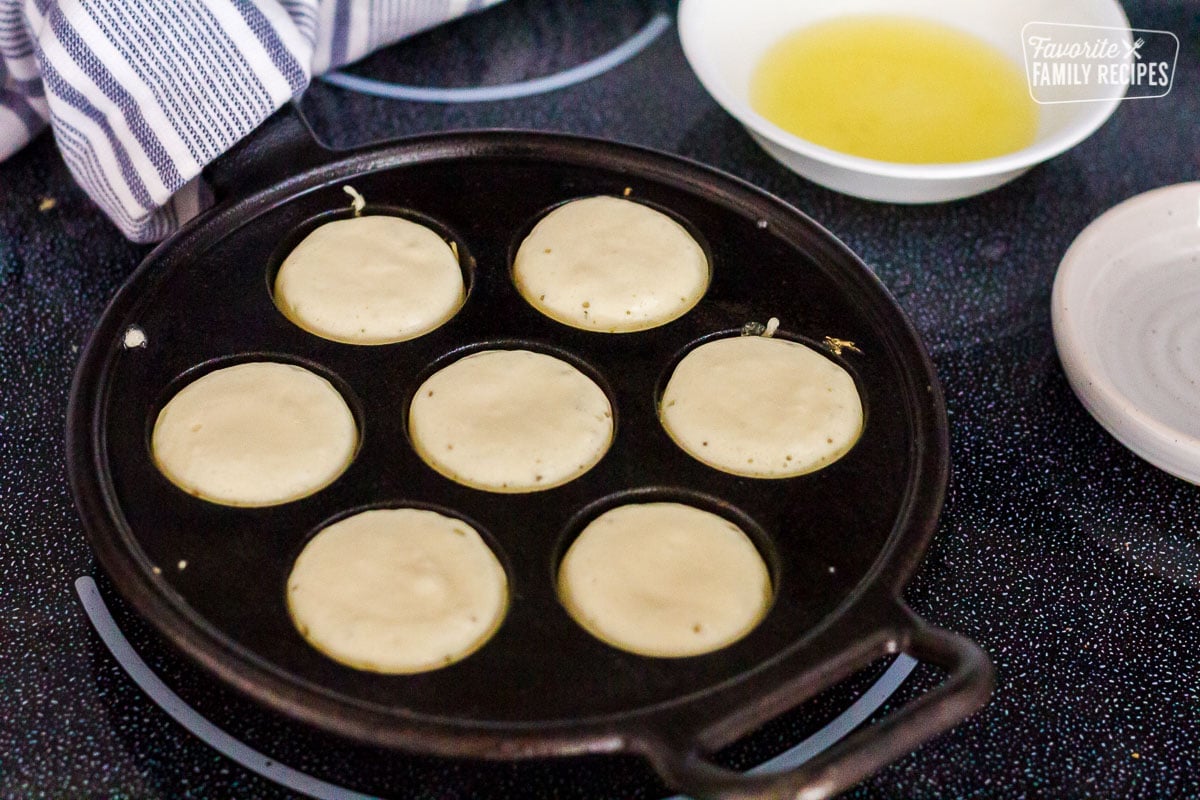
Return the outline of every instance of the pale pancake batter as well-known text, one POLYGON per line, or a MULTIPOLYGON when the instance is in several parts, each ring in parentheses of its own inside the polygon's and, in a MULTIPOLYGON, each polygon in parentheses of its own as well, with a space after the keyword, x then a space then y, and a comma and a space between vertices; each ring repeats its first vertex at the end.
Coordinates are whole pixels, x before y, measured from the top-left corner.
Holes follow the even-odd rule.
POLYGON ((515 283, 525 299, 546 316, 573 327, 604 332, 632 332, 656 327, 682 316, 698 302, 707 288, 711 271, 705 254, 693 237, 673 219, 643 204, 614 197, 600 196, 572 201, 555 209, 539 221, 519 248, 513 267, 515 283))
POLYGON ((812 472, 842 457, 858 439, 863 425, 863 408, 852 376, 830 359, 803 344, 755 335, 709 341, 687 354, 676 367, 666 387, 660 405, 661 420, 668 433, 689 454, 712 467, 736 475, 764 478, 782 478, 812 472))
POLYGON ((606 395, 593 381, 570 364, 551 356, 523 350, 489 350, 466 356, 435 373, 418 388, 409 411, 409 433, 418 454, 435 470, 462 484, 489 491, 511 493, 538 491, 555 487, 582 475, 599 461, 609 447, 613 433, 612 409, 606 395))
POLYGON ((293 323, 321 337, 347 343, 373 345, 413 339, 442 325, 462 306, 465 297, 463 275, 454 251, 438 234, 423 225, 394 216, 374 215, 328 222, 314 230, 287 256, 276 277, 274 295, 277 306, 293 323))
POLYGON ((237 506, 269 506, 308 496, 332 482, 350 464, 359 439, 354 417, 340 393, 325 379, 299 366, 270 362, 250 362, 210 372, 185 387, 166 404, 158 416, 152 436, 152 454, 157 465, 167 478, 189 493, 212 502, 237 506))
POLYGON ((559 596, 567 610, 586 630, 615 647, 649 656, 682 657, 710 652, 732 643, 750 631, 764 615, 771 598, 770 578, 765 563, 746 533, 725 518, 684 504, 662 502, 621 506, 604 513, 589 524, 569 548, 561 564, 558 579, 559 596))
POLYGON ((413 673, 439 668, 462 659, 485 643, 499 626, 507 606, 507 576, 497 557, 475 530, 461 520, 421 509, 380 509, 359 513, 323 529, 307 544, 295 562, 287 583, 287 602, 295 626, 314 647, 339 662, 360 669, 384 673, 413 673))

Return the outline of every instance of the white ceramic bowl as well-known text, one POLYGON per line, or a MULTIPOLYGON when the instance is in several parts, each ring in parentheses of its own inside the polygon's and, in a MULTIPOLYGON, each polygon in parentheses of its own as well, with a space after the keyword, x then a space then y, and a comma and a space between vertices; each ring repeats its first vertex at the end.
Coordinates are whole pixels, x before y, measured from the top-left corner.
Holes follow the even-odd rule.
POLYGON ((1200 485, 1200 183, 1194 182, 1159 188, 1124 201, 1095 220, 1077 237, 1062 259, 1052 293, 1052 318, 1056 346, 1070 384, 1088 411, 1116 438, 1141 457, 1173 475, 1200 485))
MULTIPOLYGON (((830 18, 852 14, 885 14, 923 18, 962 30, 990 43, 1023 66, 1021 31, 1028 22, 1052 22, 1120 29, 1102 32, 1119 41, 1129 41, 1128 21, 1118 0, 822 0, 683 0, 679 9, 679 32, 686 57, 708 92, 744 126, 765 151, 793 171, 831 189, 867 199, 903 203, 939 202, 978 194, 1016 178, 1031 167, 1066 150, 1090 135, 1112 114, 1123 95, 1124 87, 1110 87, 1103 100, 1042 105, 1036 141, 1020 151, 984 160, 942 164, 901 164, 856 157, 811 143, 776 126, 752 109, 748 98, 752 72, 771 45, 796 30, 830 18)), ((1098 95, 1096 87, 1084 87, 1091 97, 1098 95)))

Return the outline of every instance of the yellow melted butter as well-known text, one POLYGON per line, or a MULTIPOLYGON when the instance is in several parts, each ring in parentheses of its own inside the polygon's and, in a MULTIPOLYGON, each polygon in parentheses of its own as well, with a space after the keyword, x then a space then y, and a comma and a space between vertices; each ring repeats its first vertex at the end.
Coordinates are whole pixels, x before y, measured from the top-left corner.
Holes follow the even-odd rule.
POLYGON ((786 36, 768 51, 752 75, 750 100, 755 110, 773 123, 810 142, 851 155, 898 163, 949 163, 984 159, 1020 150, 1035 140, 1039 112, 1028 92, 1023 69, 990 44, 954 28, 914 18, 869 15, 842 17, 810 26, 786 36))

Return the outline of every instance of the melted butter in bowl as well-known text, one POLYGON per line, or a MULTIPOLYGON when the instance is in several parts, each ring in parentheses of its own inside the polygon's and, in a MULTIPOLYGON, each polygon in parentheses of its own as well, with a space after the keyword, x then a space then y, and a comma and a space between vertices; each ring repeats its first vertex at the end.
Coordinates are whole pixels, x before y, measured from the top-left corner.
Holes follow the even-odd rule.
POLYGON ((773 0, 681 0, 678 29, 686 58, 704 87, 770 156, 792 171, 825 187, 864 199, 902 203, 942 202, 976 195, 1013 180, 1033 166, 1062 153, 1092 134, 1115 110, 1126 88, 1119 85, 1074 87, 1060 102, 1035 106, 1028 92, 1024 67, 1025 26, 1032 21, 1053 21, 1107 29, 1117 44, 1133 45, 1128 21, 1118 0, 1078 0, 1065 20, 1062 4, 1045 0, 983 0, 966 4, 925 0, 850 0, 838 4, 801 0, 782 4, 773 0), (778 58, 777 98, 764 100, 768 79, 756 74, 762 64, 765 76, 778 58))
POLYGON ((755 110, 780 127, 813 143, 855 156, 899 163, 948 163, 985 159, 1020 150, 1034 141, 1038 126, 1038 107, 1028 92, 1021 67, 988 42, 948 26, 916 18, 875 15, 850 15, 813 24, 786 36, 764 55, 753 75, 750 99, 755 110))

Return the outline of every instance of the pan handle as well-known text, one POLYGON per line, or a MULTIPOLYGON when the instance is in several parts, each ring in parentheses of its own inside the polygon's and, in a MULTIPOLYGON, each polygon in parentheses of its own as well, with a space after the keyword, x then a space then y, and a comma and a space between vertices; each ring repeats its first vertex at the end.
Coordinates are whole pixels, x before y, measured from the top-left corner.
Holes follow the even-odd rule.
POLYGON ((917 659, 944 668, 949 674, 943 683, 878 722, 862 728, 810 760, 790 770, 775 773, 745 774, 714 765, 695 749, 681 756, 678 751, 666 746, 649 748, 649 756, 666 783, 694 797, 727 800, 748 800, 752 798, 794 798, 798 800, 818 800, 836 795, 965 719, 986 702, 994 686, 993 666, 984 652, 969 639, 926 623, 901 604, 901 611, 908 621, 901 630, 896 647, 917 659))
POLYGON ((298 175, 310 168, 319 166, 330 161, 332 151, 322 144, 301 113, 297 102, 291 101, 277 111, 256 129, 203 169, 203 176, 218 203, 232 197, 244 197, 298 175))

